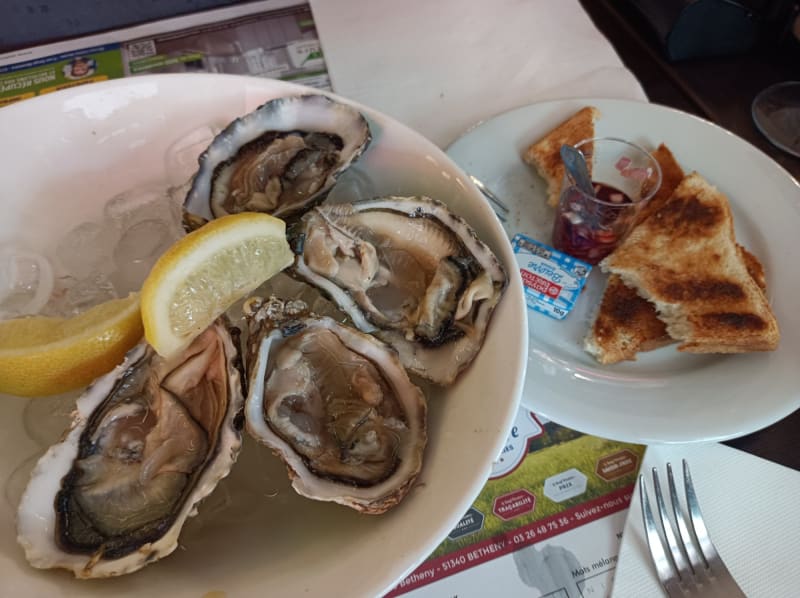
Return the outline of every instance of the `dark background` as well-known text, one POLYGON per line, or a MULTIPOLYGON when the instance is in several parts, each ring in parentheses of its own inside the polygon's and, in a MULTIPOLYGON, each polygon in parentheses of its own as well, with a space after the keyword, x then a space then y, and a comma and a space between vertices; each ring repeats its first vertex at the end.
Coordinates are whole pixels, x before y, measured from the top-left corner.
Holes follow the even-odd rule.
POLYGON ((246 4, 240 0, 17 0, 0 0, 0 53, 31 46, 102 32, 205 10, 238 4, 246 4))
MULTIPOLYGON (((742 4, 771 5, 773 11, 781 11, 779 21, 769 22, 766 13, 759 24, 759 13, 752 11, 756 36, 751 47, 734 53, 716 56, 700 56, 679 60, 668 60, 662 38, 639 7, 649 4, 643 0, 580 0, 585 9, 615 48, 623 61, 642 84, 651 102, 668 105, 707 119, 737 134, 771 156, 796 178, 800 180, 800 159, 774 147, 759 132, 751 118, 751 104, 757 94, 770 85, 787 80, 800 80, 800 44, 787 30, 791 18, 799 11, 798 2, 780 1, 742 4)), ((693 4, 687 1, 651 0, 664 4, 682 5, 693 4)), ((714 27, 714 14, 705 17, 707 27, 714 27)), ((723 0, 706 4, 725 4, 723 0)))
MULTIPOLYGON (((584 8, 640 82, 652 102, 674 107, 707 119, 735 133, 767 153, 795 177, 800 179, 800 159, 775 148, 758 131, 751 118, 750 109, 753 98, 770 84, 788 80, 800 80, 800 44, 788 31, 789 22, 798 12, 798 2, 786 0, 580 0, 584 8), (689 18, 687 9, 703 9, 701 17, 689 18), (683 45, 676 43, 677 33, 684 33, 683 45), (697 39, 705 42, 703 47, 697 48, 697 39)), ((240 0, 0 0, 0 53, 36 45, 230 5, 247 3, 240 0)), ((725 443, 800 470, 800 410, 765 430, 725 443)))

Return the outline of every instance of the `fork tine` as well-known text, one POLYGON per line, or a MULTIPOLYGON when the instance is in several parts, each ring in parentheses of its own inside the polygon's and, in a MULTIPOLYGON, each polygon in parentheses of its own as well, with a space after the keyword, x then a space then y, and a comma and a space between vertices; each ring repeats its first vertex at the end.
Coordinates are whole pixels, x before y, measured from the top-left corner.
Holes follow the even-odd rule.
POLYGON ((659 530, 649 503, 644 474, 640 474, 639 479, 643 521, 648 546, 659 580, 670 598, 706 595, 710 598, 746 598, 715 549, 703 520, 688 464, 684 458, 683 463, 684 486, 689 525, 687 525, 674 480, 671 463, 667 463, 667 474, 672 510, 672 519, 667 511, 656 467, 652 469, 654 491, 658 505, 661 531, 659 530))
POLYGON ((657 528, 647 495, 647 490, 644 475, 640 473, 639 480, 640 500, 642 507, 642 515, 647 543, 659 580, 670 598, 680 598, 684 596, 678 579, 675 573, 674 565, 669 557, 657 528))
POLYGON ((688 463, 684 458, 683 463, 683 472, 687 506, 690 517, 691 531, 692 537, 700 548, 700 552, 706 567, 710 566, 709 560, 720 560, 718 555, 711 541, 701 513, 692 480, 688 463))
POLYGON ((681 549, 677 540, 675 530, 673 524, 668 515, 664 500, 657 469, 652 467, 652 474, 655 494, 661 525, 669 552, 668 555, 673 566, 676 570, 681 580, 686 580, 690 574, 685 556, 681 549))
POLYGON ((677 490, 673 474, 672 463, 667 463, 667 472, 670 498, 672 507, 673 515, 678 527, 679 546, 683 555, 687 560, 692 572, 696 575, 702 575, 706 568, 707 564, 702 556, 696 548, 697 544, 690 535, 682 507, 679 500, 679 494, 677 490))
POLYGON ((494 204, 493 208, 500 218, 504 220, 503 215, 508 213, 509 209, 491 190, 486 187, 482 181, 473 175, 468 176, 473 183, 490 202, 494 204))
POLYGON ((690 536, 683 510, 681 506, 671 464, 669 461, 666 465, 670 497, 673 514, 673 519, 677 524, 678 543, 679 549, 688 562, 688 568, 681 572, 684 587, 693 592, 699 592, 701 588, 711 589, 706 563, 698 549, 698 545, 694 536, 690 536))
POLYGON ((722 560, 713 544, 703 519, 692 480, 688 463, 684 458, 683 467, 684 484, 687 506, 690 518, 691 532, 705 561, 711 575, 716 578, 721 584, 726 586, 726 591, 724 595, 732 598, 745 596, 737 584, 722 560))
POLYGON ((688 463, 684 458, 683 467, 684 486, 690 525, 690 532, 694 542, 698 547, 701 555, 706 565, 705 573, 717 581, 712 587, 716 587, 720 596, 727 598, 747 598, 722 560, 712 542, 704 522, 691 476, 688 463))

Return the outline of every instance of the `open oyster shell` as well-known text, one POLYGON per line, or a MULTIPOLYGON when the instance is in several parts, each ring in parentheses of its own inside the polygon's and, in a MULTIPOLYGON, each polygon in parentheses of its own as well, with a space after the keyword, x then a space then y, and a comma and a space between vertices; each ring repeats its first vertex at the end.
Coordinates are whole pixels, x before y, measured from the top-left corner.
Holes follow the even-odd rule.
POLYGON ((368 123, 358 110, 322 95, 301 95, 274 99, 229 124, 212 142, 199 159, 199 168, 183 206, 191 214, 208 219, 245 211, 265 212, 284 219, 303 212, 324 199, 338 177, 367 147, 371 139, 368 123))
POLYGON ((397 504, 408 492, 421 467, 426 438, 426 403, 422 391, 411 382, 393 350, 377 339, 324 317, 310 315, 302 301, 284 302, 273 297, 268 300, 253 298, 244 303, 251 334, 246 362, 249 382, 245 411, 247 431, 285 461, 295 491, 308 498, 339 503, 369 514, 382 513, 397 504))
POLYGON ((347 314, 361 331, 374 334, 396 349, 404 366, 413 373, 441 385, 451 384, 460 372, 469 365, 481 348, 492 312, 500 300, 508 282, 506 273, 495 256, 463 219, 449 211, 443 203, 424 197, 388 197, 347 204, 322 205, 305 214, 296 229, 294 273, 326 294, 347 314))
POLYGON ((132 572, 175 551, 183 523, 197 512, 197 505, 228 474, 240 450, 243 398, 237 350, 226 327, 218 322, 201 334, 181 355, 166 361, 144 342, 130 351, 121 366, 95 381, 78 400, 71 429, 40 458, 19 504, 17 520, 18 538, 30 563, 37 568, 66 568, 79 578, 108 577, 132 572))

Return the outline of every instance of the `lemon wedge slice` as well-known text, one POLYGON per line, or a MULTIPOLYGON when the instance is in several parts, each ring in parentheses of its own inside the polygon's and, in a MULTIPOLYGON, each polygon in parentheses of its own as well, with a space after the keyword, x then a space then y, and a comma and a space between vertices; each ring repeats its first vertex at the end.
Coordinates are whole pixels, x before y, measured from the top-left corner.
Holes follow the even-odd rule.
POLYGON ((142 290, 142 316, 146 339, 161 356, 170 357, 184 348, 234 303, 292 263, 294 257, 286 240, 284 221, 262 213, 241 213, 220 218, 212 221, 173 244, 158 260, 145 281, 142 290))
POLYGON ((140 340, 143 333, 138 294, 132 294, 125 298, 105 302, 71 318, 63 318, 36 316, 0 322, 0 392, 29 397, 50 395, 80 388, 121 363, 126 352, 140 340))

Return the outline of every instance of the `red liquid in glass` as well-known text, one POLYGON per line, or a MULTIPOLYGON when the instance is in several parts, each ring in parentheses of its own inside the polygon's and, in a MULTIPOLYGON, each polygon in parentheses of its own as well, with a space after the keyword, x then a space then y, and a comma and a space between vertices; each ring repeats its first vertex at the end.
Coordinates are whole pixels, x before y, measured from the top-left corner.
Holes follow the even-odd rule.
POLYGON ((567 196, 562 198, 559 212, 555 220, 553 232, 553 246, 560 251, 591 264, 596 264, 613 251, 629 227, 630 220, 635 216, 636 211, 631 208, 633 202, 625 193, 611 186, 600 183, 593 183, 596 198, 611 205, 606 205, 588 200, 576 189, 572 188, 565 192, 567 196))

